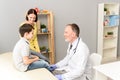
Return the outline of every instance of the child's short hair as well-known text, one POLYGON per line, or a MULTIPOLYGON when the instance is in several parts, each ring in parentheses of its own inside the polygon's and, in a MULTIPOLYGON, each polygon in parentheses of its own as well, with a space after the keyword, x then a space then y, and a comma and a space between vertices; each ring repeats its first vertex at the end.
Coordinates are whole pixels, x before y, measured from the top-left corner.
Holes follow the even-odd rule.
POLYGON ((26 23, 22 25, 21 25, 19 29, 19 32, 22 38, 27 31, 28 33, 32 31, 32 29, 34 29, 32 25, 27 23, 26 23))

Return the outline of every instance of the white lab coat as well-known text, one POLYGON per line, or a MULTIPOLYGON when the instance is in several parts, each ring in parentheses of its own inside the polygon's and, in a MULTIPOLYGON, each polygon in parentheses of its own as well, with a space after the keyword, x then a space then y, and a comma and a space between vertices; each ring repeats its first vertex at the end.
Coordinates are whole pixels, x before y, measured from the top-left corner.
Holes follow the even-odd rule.
POLYGON ((71 44, 73 45, 71 49, 69 51, 70 45, 70 43, 67 50, 67 54, 65 58, 64 59, 57 63, 56 62, 56 67, 57 65, 58 69, 62 70, 66 70, 68 72, 63 74, 62 73, 63 79, 64 80, 77 80, 75 79, 80 80, 87 80, 85 75, 84 74, 86 69, 86 65, 88 60, 89 52, 89 50, 87 46, 82 40, 81 37, 79 41, 79 38, 78 38, 71 44), (74 49, 76 48, 76 53, 74 49), (78 47, 77 45, 78 43, 78 47), (80 79, 77 79, 78 78, 80 79))

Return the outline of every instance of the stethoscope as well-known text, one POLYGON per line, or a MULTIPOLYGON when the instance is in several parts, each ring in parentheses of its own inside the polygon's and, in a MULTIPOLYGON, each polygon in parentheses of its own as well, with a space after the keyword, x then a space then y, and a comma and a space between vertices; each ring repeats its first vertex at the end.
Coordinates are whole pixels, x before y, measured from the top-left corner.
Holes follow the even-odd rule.
POLYGON ((80 39, 79 37, 76 45, 76 46, 73 50, 74 54, 75 54, 79 43, 80 39))
POLYGON ((76 46, 73 50, 73 54, 69 59, 69 60, 73 57, 76 52, 80 39, 79 37, 76 45, 76 46))

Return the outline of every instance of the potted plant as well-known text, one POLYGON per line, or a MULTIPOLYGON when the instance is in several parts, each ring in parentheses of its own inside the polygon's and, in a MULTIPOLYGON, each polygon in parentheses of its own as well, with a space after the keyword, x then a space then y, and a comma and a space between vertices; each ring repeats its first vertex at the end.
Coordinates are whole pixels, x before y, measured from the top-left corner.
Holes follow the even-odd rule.
POLYGON ((106 9, 108 8, 104 8, 104 14, 105 16, 108 10, 106 9))
POLYGON ((104 11, 107 11, 107 8, 104 8, 104 11))
POLYGON ((41 32, 43 33, 47 32, 47 29, 45 24, 41 24, 40 28, 41 26, 41 32))
POLYGON ((113 37, 113 34, 115 33, 111 32, 107 32, 107 37, 113 37))
POLYGON ((40 49, 41 53, 48 53, 49 49, 50 48, 46 48, 46 46, 41 46, 40 49))
POLYGON ((40 48, 41 53, 42 51, 46 51, 46 47, 45 46, 43 46, 41 47, 40 48))
POLYGON ((107 32, 107 35, 113 35, 113 32, 107 32))

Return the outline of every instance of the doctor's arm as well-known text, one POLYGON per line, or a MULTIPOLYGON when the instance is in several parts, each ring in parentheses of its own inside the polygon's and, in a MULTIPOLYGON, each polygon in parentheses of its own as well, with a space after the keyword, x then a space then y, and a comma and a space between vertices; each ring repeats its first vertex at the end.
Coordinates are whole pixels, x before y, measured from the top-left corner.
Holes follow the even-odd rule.
POLYGON ((59 68, 66 65, 68 60, 68 56, 66 54, 66 57, 62 60, 55 64, 51 65, 50 66, 50 70, 53 71, 57 68, 59 68))
POLYGON ((60 61, 56 63, 56 66, 60 68, 61 67, 67 65, 67 64, 69 60, 69 55, 68 54, 64 57, 65 58, 60 61))
POLYGON ((75 55, 78 57, 74 57, 74 61, 73 59, 74 63, 76 63, 76 65, 74 65, 74 68, 76 68, 69 71, 71 72, 68 72, 62 75, 63 79, 64 80, 71 80, 79 77, 83 75, 85 70, 88 58, 88 53, 86 53, 86 50, 84 53, 84 49, 81 53, 83 54, 75 55))
POLYGON ((50 70, 53 71, 57 68, 59 68, 67 64, 67 55, 64 59, 57 63, 52 65, 50 65, 50 70))

